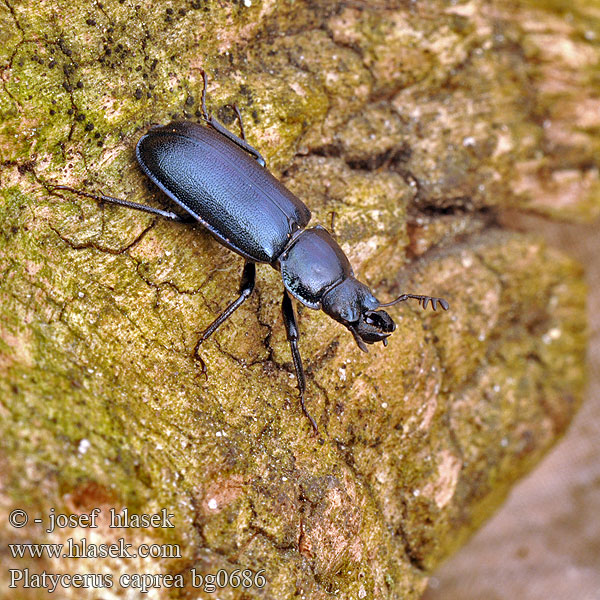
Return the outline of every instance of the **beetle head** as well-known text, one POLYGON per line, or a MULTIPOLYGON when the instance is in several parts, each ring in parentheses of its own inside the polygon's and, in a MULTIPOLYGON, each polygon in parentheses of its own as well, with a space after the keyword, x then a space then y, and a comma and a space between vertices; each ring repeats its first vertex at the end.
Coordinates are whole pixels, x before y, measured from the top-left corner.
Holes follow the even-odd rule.
POLYGON ((321 305, 324 312, 348 328, 360 349, 367 352, 366 344, 372 344, 380 341, 387 346, 387 338, 395 329, 396 325, 390 316, 383 310, 377 310, 381 305, 367 286, 361 283, 353 277, 349 277, 328 291, 322 298, 321 305))

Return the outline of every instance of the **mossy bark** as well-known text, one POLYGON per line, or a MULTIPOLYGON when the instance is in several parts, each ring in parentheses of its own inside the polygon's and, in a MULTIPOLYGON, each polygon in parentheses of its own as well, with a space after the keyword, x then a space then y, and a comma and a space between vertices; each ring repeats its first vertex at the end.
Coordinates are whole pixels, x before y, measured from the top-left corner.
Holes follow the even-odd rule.
MULTIPOLYGON (((212 597, 191 583, 190 568, 209 575, 223 569, 264 569, 266 588, 225 588, 219 597, 418 598, 431 568, 456 548, 502 500, 513 482, 534 465, 567 427, 582 394, 585 335, 582 268, 536 239, 497 227, 494 214, 505 209, 534 211, 555 218, 590 221, 600 213, 598 83, 598 3, 427 2, 427 6, 401 2, 218 1, 21 3, 7 0, 0 4, 1 299, 0 338, 0 529, 3 542, 64 542, 86 536, 95 543, 172 543, 182 550, 178 559, 16 559, 5 551, 0 581, 9 583, 8 568, 53 573, 112 573, 113 589, 61 589, 62 597, 97 598, 121 591, 121 573, 186 574, 186 589, 156 587, 153 598, 212 597), (299 408, 290 355, 280 315, 281 281, 275 270, 261 268, 254 296, 202 348, 207 378, 191 355, 200 330, 235 296, 243 262, 203 231, 51 190, 59 183, 157 205, 164 201, 136 169, 133 147, 150 124, 198 116, 202 68, 209 72, 209 109, 234 129, 232 102, 240 105, 249 138, 279 177, 310 206, 315 223, 331 224, 358 275, 384 300, 405 290, 447 297, 449 313, 427 313, 412 305, 393 309, 398 327, 388 345, 360 354, 348 332, 323 314, 299 308, 300 346, 308 373, 308 403, 321 431, 317 439, 299 408), (8 513, 17 507, 47 522, 48 512, 87 514, 96 506, 103 511, 97 530, 64 528, 49 534, 33 523, 21 529, 8 526, 8 513), (107 510, 126 506, 134 513, 172 512, 175 528, 120 529, 107 527, 107 510)), ((18 590, 22 597, 45 597, 45 589, 18 590)))

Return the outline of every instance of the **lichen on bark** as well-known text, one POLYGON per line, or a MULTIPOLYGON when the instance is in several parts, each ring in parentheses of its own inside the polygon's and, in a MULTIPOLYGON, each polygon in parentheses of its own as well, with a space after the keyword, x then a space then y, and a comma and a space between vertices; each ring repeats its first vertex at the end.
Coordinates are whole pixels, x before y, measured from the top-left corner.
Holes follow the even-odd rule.
MULTIPOLYGON (((264 568, 266 588, 223 589, 220 597, 419 598, 430 570, 464 541, 565 430, 582 394, 585 338, 582 268, 532 237, 499 228, 494 215, 508 207, 578 221, 599 215, 597 113, 592 74, 599 58, 581 2, 565 20, 559 5, 499 2, 431 2, 426 7, 399 2, 209 1, 191 2, 18 3, 6 0, 0 5, 1 298, 0 343, 0 529, 3 541, 65 542, 91 532, 9 527, 6 517, 15 506, 46 519, 49 510, 77 514, 126 506, 133 513, 174 513, 175 528, 110 529, 104 520, 92 536, 96 543, 172 543, 182 548, 178 559, 121 558, 100 566, 115 575, 115 595, 121 572, 187 574, 186 589, 155 588, 153 597, 203 597, 188 574, 264 568), (362 355, 347 332, 323 314, 298 307, 301 345, 308 377, 308 400, 321 432, 317 439, 299 408, 289 349, 280 316, 281 281, 275 270, 259 269, 256 294, 201 349, 208 371, 206 379, 191 355, 199 333, 236 294, 242 262, 203 231, 51 190, 57 182, 156 205, 164 201, 137 170, 132 148, 151 124, 198 117, 202 68, 209 72, 208 107, 227 127, 236 128, 232 102, 241 107, 248 136, 281 179, 310 206, 315 223, 330 224, 357 272, 384 301, 405 290, 444 296, 452 303, 449 313, 427 313, 412 305, 393 309, 398 327, 388 345, 362 355)), ((29 560, 8 557, 0 577, 4 585, 10 569, 56 572, 99 572, 97 559, 29 560)), ((63 597, 94 597, 95 592, 65 587, 63 597)), ((32 599, 48 592, 30 589, 32 599)))

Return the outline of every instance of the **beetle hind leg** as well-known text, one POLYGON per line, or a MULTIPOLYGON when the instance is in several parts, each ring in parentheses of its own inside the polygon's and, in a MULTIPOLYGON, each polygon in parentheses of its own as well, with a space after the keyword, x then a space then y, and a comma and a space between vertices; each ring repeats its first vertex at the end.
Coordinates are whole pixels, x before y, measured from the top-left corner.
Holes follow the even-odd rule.
POLYGON ((236 105, 235 107, 240 123, 240 128, 243 136, 243 139, 235 135, 215 119, 211 115, 206 122, 217 131, 241 148, 253 156, 262 167, 266 167, 266 161, 258 151, 245 141, 245 134, 242 123, 241 116, 236 105))
POLYGON ((235 135, 208 113, 206 106, 206 100, 207 78, 205 71, 202 69, 203 87, 201 102, 202 117, 206 122, 210 126, 245 151, 252 155, 262 167, 266 167, 266 162, 263 156, 256 149, 246 142, 242 118, 238 107, 234 104, 234 109, 237 115, 240 124, 241 138, 235 135))
POLYGON ((177 222, 192 223, 198 220, 191 215, 180 215, 171 211, 167 211, 146 205, 104 195, 105 194, 96 194, 77 189, 64 185, 52 185, 50 194, 55 190, 67 191, 83 197, 94 199, 101 203, 108 203, 151 214, 165 218, 177 222))

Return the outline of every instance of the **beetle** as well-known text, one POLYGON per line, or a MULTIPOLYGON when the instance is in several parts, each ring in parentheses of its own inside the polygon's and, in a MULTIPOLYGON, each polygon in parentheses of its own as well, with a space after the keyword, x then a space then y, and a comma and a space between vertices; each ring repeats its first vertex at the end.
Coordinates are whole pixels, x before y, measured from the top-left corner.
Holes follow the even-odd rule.
POLYGON ((284 286, 281 309, 296 375, 301 407, 317 434, 318 430, 316 422, 306 407, 304 398, 306 386, 304 371, 298 345, 299 333, 291 297, 312 309, 321 310, 348 329, 361 350, 367 352, 367 345, 381 342, 385 345, 396 326, 389 314, 382 309, 413 298, 426 308, 429 302, 436 311, 438 304, 447 311, 450 305, 442 298, 404 293, 389 303, 380 303, 367 285, 357 280, 347 257, 330 233, 320 225, 308 227, 311 215, 307 206, 270 173, 261 154, 247 143, 240 110, 234 105, 240 127, 241 138, 232 133, 208 113, 206 107, 207 77, 202 70, 203 86, 201 104, 204 125, 189 121, 177 121, 150 129, 137 143, 136 156, 142 170, 157 187, 189 214, 184 215, 100 194, 94 194, 63 185, 51 186, 56 189, 146 212, 175 221, 201 223, 221 244, 245 258, 238 297, 201 333, 193 354, 205 366, 198 349, 252 294, 255 284, 255 263, 267 263, 280 272, 284 286))

